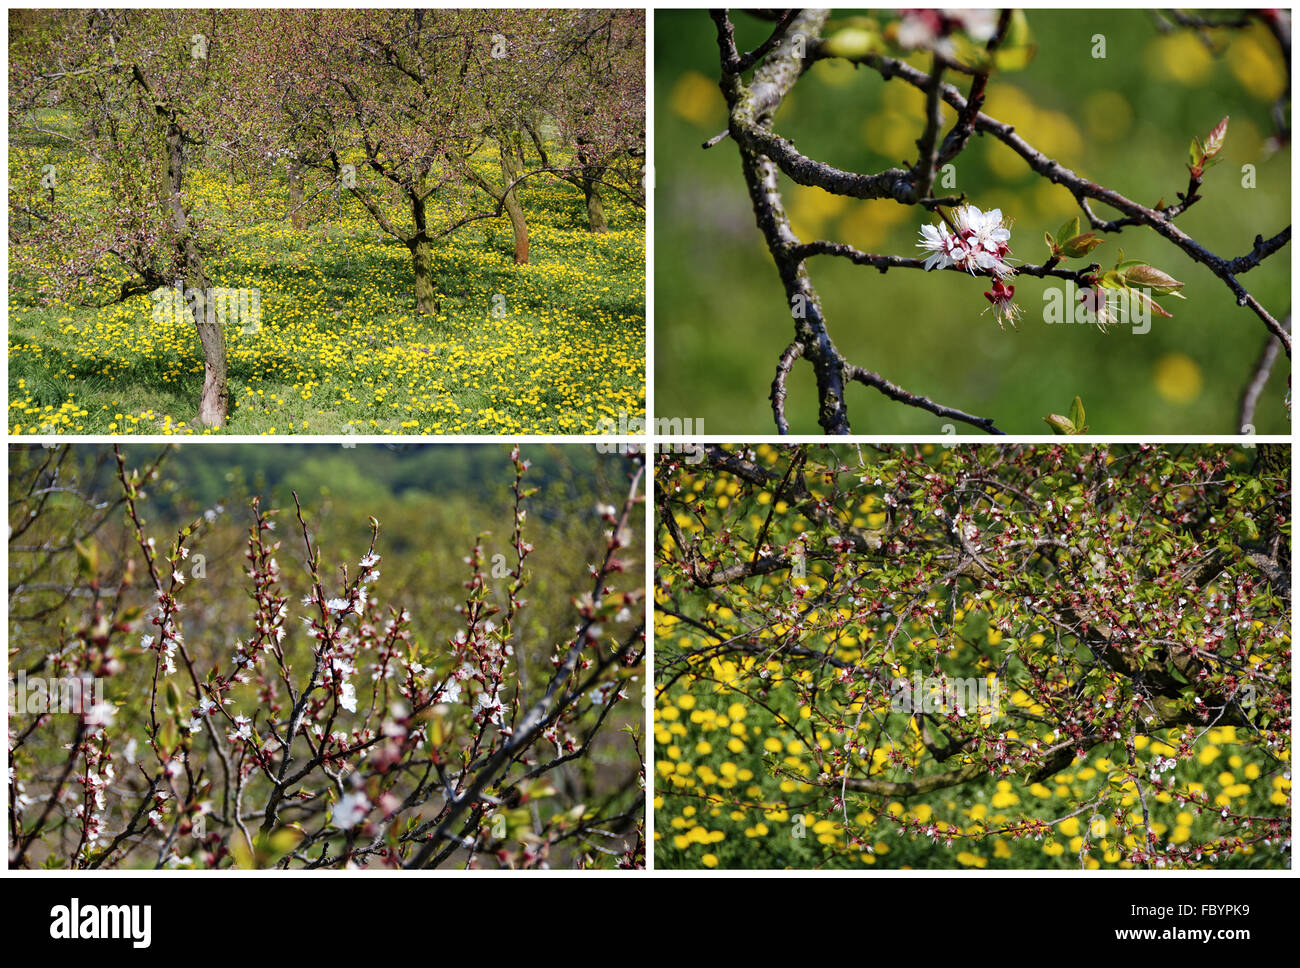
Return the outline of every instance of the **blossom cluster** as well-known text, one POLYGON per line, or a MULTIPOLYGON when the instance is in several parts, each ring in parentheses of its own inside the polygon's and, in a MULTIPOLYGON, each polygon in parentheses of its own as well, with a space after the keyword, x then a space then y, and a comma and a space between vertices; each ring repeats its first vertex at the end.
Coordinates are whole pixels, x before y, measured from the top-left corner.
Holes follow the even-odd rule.
POLYGON ((922 240, 917 246, 931 252, 925 263, 925 269, 956 267, 977 274, 983 272, 999 277, 1009 276, 1015 271, 1008 263, 1010 230, 1005 226, 1000 208, 984 212, 973 205, 965 205, 954 210, 950 224, 927 225, 922 228, 922 240))
POLYGON ((923 226, 918 246, 930 253, 924 264, 925 271, 954 267, 976 274, 986 273, 995 277, 992 289, 985 294, 1000 326, 1007 322, 1014 323, 1021 311, 1014 301, 1014 287, 1004 280, 1016 271, 1008 262, 1010 233, 999 208, 985 212, 973 205, 964 205, 954 211, 950 222, 923 226))

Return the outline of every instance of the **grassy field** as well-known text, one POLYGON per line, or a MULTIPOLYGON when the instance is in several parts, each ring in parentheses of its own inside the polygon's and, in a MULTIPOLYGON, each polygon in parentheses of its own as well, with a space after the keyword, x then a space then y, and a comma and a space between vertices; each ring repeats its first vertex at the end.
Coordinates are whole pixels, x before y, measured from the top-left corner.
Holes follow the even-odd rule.
MULTIPOLYGON (((601 419, 645 415, 644 214, 609 191, 604 198, 611 231, 603 236, 587 232, 582 194, 568 185, 536 177, 520 193, 531 233, 532 265, 514 266, 509 222, 503 218, 473 223, 435 246, 433 271, 443 297, 438 317, 416 316, 410 255, 405 246, 385 236, 356 200, 327 195, 321 219, 299 232, 282 220, 251 221, 250 211, 283 211, 286 195, 280 191, 277 209, 200 171, 190 187, 197 217, 219 241, 205 256, 214 287, 261 289, 261 326, 252 334, 228 322, 230 413, 225 432, 237 434, 357 434, 594 433, 601 419)), ((15 271, 11 262, 9 320, 9 426, 11 434, 174 433, 213 432, 193 424, 204 365, 192 324, 186 319, 156 319, 148 294, 113 304, 108 286, 72 302, 44 303, 40 279, 15 271)), ((98 173, 47 146, 19 145, 10 147, 11 182, 54 159, 62 170, 57 204, 92 207, 108 197, 98 173)))

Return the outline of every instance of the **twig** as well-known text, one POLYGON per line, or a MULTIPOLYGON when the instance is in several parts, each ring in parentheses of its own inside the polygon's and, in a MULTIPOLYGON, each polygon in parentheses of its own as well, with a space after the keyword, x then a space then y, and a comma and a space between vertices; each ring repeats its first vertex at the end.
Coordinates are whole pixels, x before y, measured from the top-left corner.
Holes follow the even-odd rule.
MULTIPOLYGON (((1245 434, 1250 432, 1249 428, 1253 427, 1255 413, 1259 399, 1269 379, 1280 349, 1280 343, 1271 334, 1267 339, 1254 367, 1252 374, 1242 393, 1237 427, 1240 433, 1245 434)), ((1288 316, 1283 325, 1290 329, 1290 320, 1288 316)))

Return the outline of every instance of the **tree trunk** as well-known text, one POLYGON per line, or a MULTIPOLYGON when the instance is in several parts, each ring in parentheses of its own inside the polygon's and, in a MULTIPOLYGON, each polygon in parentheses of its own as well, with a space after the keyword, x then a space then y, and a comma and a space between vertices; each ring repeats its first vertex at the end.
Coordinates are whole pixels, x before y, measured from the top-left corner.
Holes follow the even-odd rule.
POLYGON ((427 237, 420 235, 407 242, 411 252, 415 282, 416 312, 421 315, 437 315, 440 309, 432 267, 432 244, 427 237))
POLYGON ((578 177, 569 179, 582 190, 586 204, 589 232, 603 234, 609 231, 603 208, 603 200, 600 193, 600 182, 604 175, 606 168, 600 164, 595 151, 591 144, 583 139, 579 139, 577 145, 577 159, 580 169, 578 177))
MULTIPOLYGON (((193 314, 198 336, 205 360, 205 376, 197 418, 199 423, 218 428, 225 424, 228 411, 227 360, 223 333, 210 298, 199 301, 198 307, 193 314)), ((211 292, 211 286, 205 275, 195 277, 187 276, 186 285, 203 293, 206 298, 211 292)))
POLYGON ((432 243, 427 234, 427 219, 425 199, 427 169, 418 173, 414 186, 414 191, 409 193, 414 231, 405 242, 411 251, 415 281, 416 313, 420 315, 437 315, 440 309, 432 267, 432 243))
POLYGON ((163 188, 176 236, 176 246, 180 264, 180 273, 186 287, 199 295, 197 303, 185 301, 196 308, 191 314, 205 362, 204 382, 198 408, 197 423, 218 428, 225 424, 228 410, 227 361, 223 332, 214 312, 209 310, 211 283, 206 273, 202 257, 195 244, 181 195, 183 183, 183 132, 173 113, 163 104, 155 102, 155 108, 163 121, 167 151, 167 166, 163 188))
POLYGON ((603 208, 603 203, 600 192, 599 182, 594 178, 585 175, 582 179, 582 188, 586 202, 586 206, 590 232, 603 234, 609 231, 603 208))
POLYGON ((514 264, 529 264, 529 235, 524 211, 518 200, 514 183, 520 174, 506 140, 502 139, 499 143, 502 172, 505 180, 503 204, 506 212, 510 219, 514 238, 514 264))
POLYGON ((421 315, 436 315, 440 310, 432 269, 432 247, 430 242, 425 236, 420 236, 408 242, 412 255, 415 284, 416 312, 421 315))
POLYGON ((514 239, 514 264, 529 264, 529 236, 524 211, 518 202, 513 188, 505 197, 505 209, 511 220, 514 239))
POLYGON ((288 164, 288 184, 291 225, 296 230, 303 230, 306 225, 305 213, 303 209, 303 200, 304 196, 303 187, 302 163, 298 157, 290 157, 288 164))

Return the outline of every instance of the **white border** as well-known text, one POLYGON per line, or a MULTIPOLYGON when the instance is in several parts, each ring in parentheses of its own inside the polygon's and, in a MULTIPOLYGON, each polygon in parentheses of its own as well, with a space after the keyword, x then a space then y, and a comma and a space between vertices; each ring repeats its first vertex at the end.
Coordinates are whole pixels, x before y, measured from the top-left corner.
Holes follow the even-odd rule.
MULTIPOLYGON (((1007 871, 929 870, 760 871, 654 870, 654 836, 653 687, 654 635, 653 566, 654 558, 653 451, 656 446, 689 443, 927 443, 931 444, 1064 443, 1083 445, 1107 443, 1214 444, 1243 445, 1244 437, 1231 435, 1166 435, 1153 438, 1136 435, 1061 437, 1036 434, 993 437, 980 433, 925 435, 854 435, 837 439, 813 435, 780 436, 775 434, 678 436, 523 435, 505 436, 471 435, 424 437, 402 435, 200 436, 165 435, 60 437, 8 435, 7 354, 0 366, 0 399, 4 404, 7 443, 149 444, 172 443, 196 444, 359 443, 476 443, 573 444, 577 445, 647 443, 645 576, 647 592, 647 650, 645 683, 646 841, 648 872, 535 871, 541 877, 694 877, 953 878, 1075 878, 1172 879, 1181 883, 1225 878, 1289 878, 1295 871, 1173 871, 1161 872, 1102 870, 1088 872, 1027 870, 1007 871)), ((649 427, 656 416, 654 375, 655 111, 653 72, 656 10, 705 9, 705 4, 670 0, 658 3, 480 3, 481 7, 640 7, 646 10, 646 144, 646 414, 649 427)), ((411 872, 369 871, 222 871, 162 871, 164 878, 365 878, 395 876, 412 877, 518 877, 523 872, 446 870, 411 872)), ((12 876, 39 878, 153 878, 159 871, 21 871, 12 876)), ((323 8, 366 6, 399 8, 416 5, 385 0, 365 4, 316 1, 307 5, 323 8)), ((1260 435, 1250 442, 1291 443, 1293 483, 1297 464, 1294 429, 1291 435, 1260 435)), ((62 3, 43 2, 15 4, 19 8, 86 8, 98 5, 84 0, 62 3)), ((231 8, 293 7, 303 4, 263 3, 233 0, 220 5, 231 8)), ((1089 7, 1130 9, 1131 4, 1104 0, 1089 7)), ((4 74, 7 79, 8 17, 4 20, 4 74)), ((7 196, 8 165, 0 166, 0 186, 7 196)), ((0 300, 8 307, 7 271, 0 285, 0 300)), ((1300 256, 1293 241, 1291 248, 1291 269, 1293 279, 1300 256)), ((1027 2, 1025 9, 1050 9, 1058 5, 1027 2)), ((1300 572, 1300 563, 1293 554, 1293 587, 1300 572)), ((7 629, 7 598, 0 606, 0 617, 7 629)), ((136 6, 175 7, 175 3, 145 2, 136 6)), ((419 3, 428 7, 470 6, 451 3, 419 3)), ((7 810, 0 824, 7 842, 7 810)), ((0 245, 7 265, 7 235, 0 245)), ((1238 2, 1223 5, 1241 9, 1251 5, 1238 2)), ((0 704, 7 721, 7 694, 0 704)), ((7 743, 0 758, 7 767, 7 743)), ((1292 188, 1297 163, 1293 155, 1292 188)), ((9 140, 5 113, 5 145, 9 140)), ((827 4, 833 8, 857 5, 827 4)))

